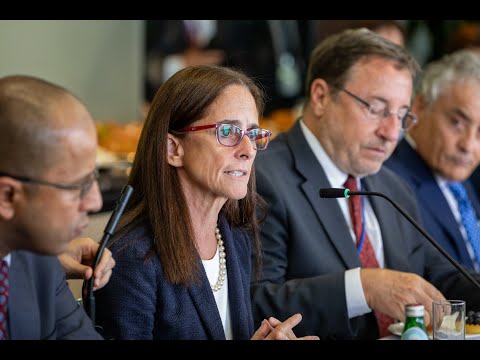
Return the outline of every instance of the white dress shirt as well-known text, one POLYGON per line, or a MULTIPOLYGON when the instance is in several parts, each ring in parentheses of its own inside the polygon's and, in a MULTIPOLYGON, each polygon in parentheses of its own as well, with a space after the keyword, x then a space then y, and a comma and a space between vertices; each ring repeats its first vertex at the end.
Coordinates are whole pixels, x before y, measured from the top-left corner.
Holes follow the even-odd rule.
MULTIPOLYGON (((231 321, 231 317, 229 304, 228 289, 228 278, 227 269, 225 269, 225 280, 222 287, 217 291, 213 292, 222 323, 225 332, 226 340, 233 340, 233 333, 231 321)), ((217 250, 213 258, 209 260, 202 260, 202 263, 205 269, 210 284, 216 284, 219 274, 219 269, 220 261, 219 250, 217 246, 217 250)))
POLYGON ((4 257, 3 258, 2 260, 6 261, 7 264, 10 268, 11 259, 11 255, 10 253, 8 254, 4 257))

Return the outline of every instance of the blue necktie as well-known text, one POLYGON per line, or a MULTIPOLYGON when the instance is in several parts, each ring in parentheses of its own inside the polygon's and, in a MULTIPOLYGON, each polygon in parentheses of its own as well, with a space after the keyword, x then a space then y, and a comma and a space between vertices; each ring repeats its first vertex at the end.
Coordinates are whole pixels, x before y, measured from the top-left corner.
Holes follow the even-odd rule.
POLYGON ((460 183, 451 183, 447 185, 454 195, 456 199, 458 204, 458 208, 461 216, 462 223, 466 231, 468 239, 473 249, 476 258, 476 262, 480 264, 480 230, 478 225, 477 218, 475 211, 469 199, 464 186, 460 183))

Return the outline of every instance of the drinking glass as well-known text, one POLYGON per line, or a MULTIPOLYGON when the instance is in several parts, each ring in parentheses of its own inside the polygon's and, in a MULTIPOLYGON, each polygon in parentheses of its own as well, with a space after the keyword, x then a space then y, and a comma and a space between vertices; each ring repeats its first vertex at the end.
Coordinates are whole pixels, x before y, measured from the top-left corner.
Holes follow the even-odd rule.
POLYGON ((434 301, 432 305, 432 311, 433 317, 432 321, 433 335, 433 340, 465 340, 466 309, 465 301, 459 300, 445 300, 441 301, 434 301))

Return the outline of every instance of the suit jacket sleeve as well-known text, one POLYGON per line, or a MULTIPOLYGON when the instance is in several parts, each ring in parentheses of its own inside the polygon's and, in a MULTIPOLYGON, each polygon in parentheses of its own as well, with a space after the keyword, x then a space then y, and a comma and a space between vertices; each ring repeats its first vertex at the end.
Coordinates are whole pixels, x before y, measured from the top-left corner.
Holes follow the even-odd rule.
POLYGON ((57 258, 53 256, 42 256, 25 251, 17 251, 12 253, 12 258, 10 276, 11 283, 9 295, 9 323, 11 339, 16 340, 60 339, 65 340, 102 339, 93 326, 91 321, 83 309, 76 301, 72 295, 65 277, 65 273, 57 258))
POLYGON ((55 270, 56 295, 55 299, 56 311, 56 317, 57 339, 62 340, 77 340, 86 339, 97 340, 102 338, 96 331, 93 326, 91 319, 87 315, 84 310, 76 301, 73 297, 65 277, 65 273, 56 260, 54 267, 56 271, 55 270))

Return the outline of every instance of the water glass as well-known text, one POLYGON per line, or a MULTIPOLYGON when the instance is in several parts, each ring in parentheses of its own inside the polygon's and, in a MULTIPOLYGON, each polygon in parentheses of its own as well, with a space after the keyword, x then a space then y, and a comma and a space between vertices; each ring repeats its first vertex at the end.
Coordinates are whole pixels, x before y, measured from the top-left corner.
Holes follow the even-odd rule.
POLYGON ((432 305, 432 311, 433 317, 432 321, 433 335, 433 340, 465 340, 466 309, 465 301, 459 300, 444 300, 440 301, 434 301, 432 305))

